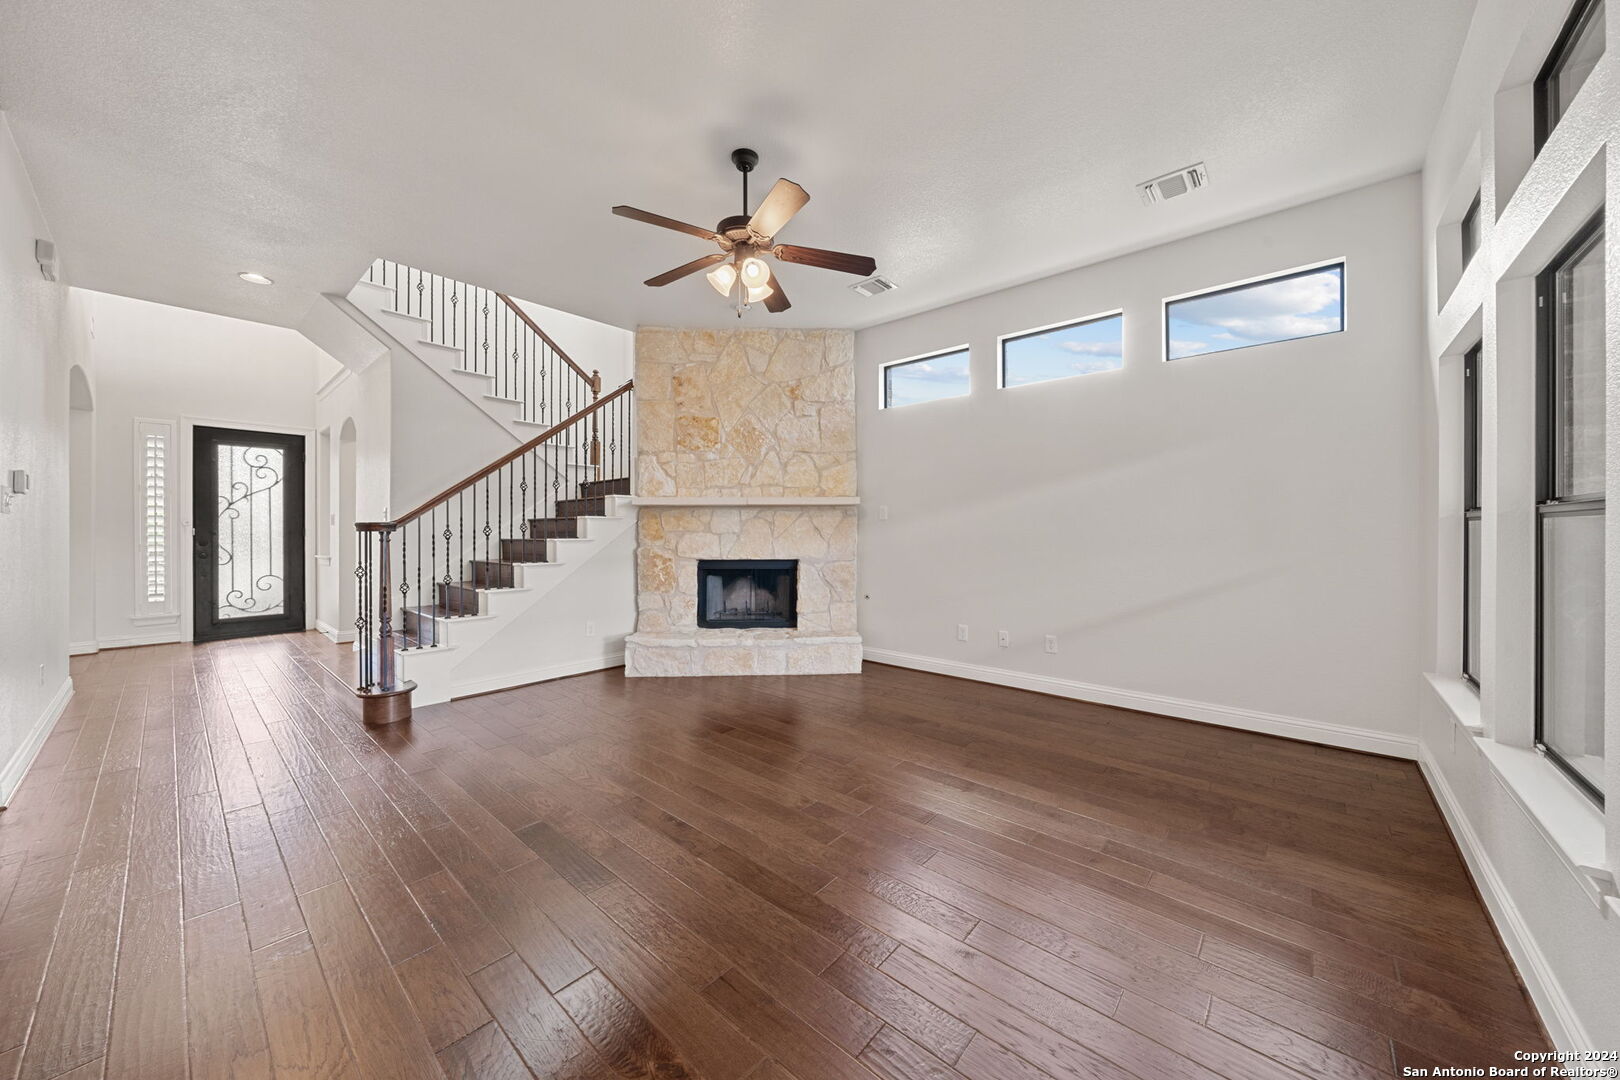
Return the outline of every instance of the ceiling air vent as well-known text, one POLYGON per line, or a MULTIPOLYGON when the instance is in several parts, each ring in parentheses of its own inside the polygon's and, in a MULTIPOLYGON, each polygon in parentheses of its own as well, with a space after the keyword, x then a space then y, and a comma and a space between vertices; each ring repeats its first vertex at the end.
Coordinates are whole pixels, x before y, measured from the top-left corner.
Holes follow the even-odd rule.
POLYGON ((848 286, 855 292, 866 297, 873 297, 894 290, 897 286, 893 281, 881 276, 877 276, 848 286))
POLYGON ((1150 205, 1182 196, 1207 184, 1207 172, 1204 163, 1200 162, 1139 184, 1137 188, 1144 203, 1150 205))

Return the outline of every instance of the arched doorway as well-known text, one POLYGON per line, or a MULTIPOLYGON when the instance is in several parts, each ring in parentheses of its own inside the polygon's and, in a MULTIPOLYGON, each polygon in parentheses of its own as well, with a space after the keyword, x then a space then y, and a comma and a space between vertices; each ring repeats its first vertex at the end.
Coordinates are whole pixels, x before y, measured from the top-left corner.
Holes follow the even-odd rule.
POLYGON ((352 635, 358 611, 356 592, 353 587, 356 555, 355 525, 356 517, 356 428, 352 418, 346 418, 340 430, 336 458, 335 506, 336 510, 336 535, 329 549, 337 554, 336 588, 338 597, 338 629, 345 640, 352 635))

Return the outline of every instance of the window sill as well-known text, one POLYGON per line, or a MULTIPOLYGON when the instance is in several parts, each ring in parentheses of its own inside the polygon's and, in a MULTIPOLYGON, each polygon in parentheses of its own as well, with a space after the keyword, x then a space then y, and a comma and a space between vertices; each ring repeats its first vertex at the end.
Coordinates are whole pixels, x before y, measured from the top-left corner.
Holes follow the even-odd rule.
POLYGON ((1458 724, 1467 730, 1502 788, 1558 856, 1594 906, 1620 916, 1620 901, 1614 876, 1606 867, 1604 813, 1553 764, 1535 749, 1505 745, 1483 735, 1479 698, 1470 685, 1459 678, 1429 673, 1425 677, 1458 724))
POLYGON ((1451 713, 1456 721, 1472 735, 1479 736, 1484 734, 1480 699, 1478 691, 1463 678, 1426 672, 1425 676, 1436 695, 1451 713))

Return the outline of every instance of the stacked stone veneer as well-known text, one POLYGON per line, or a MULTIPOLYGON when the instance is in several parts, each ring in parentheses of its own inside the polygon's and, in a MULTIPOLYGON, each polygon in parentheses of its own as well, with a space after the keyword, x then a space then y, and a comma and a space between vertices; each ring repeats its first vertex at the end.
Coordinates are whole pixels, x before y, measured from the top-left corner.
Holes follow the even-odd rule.
POLYGON ((738 505, 642 506, 638 513, 638 622, 626 646, 626 672, 633 676, 842 673, 859 671, 862 646, 856 628, 856 508, 852 505, 740 505, 745 499, 809 499, 856 494, 853 334, 844 330, 785 330, 693 331, 643 328, 637 334, 637 496, 725 500, 738 505), (798 559, 798 627, 790 629, 709 629, 696 626, 696 561, 709 558, 798 559))

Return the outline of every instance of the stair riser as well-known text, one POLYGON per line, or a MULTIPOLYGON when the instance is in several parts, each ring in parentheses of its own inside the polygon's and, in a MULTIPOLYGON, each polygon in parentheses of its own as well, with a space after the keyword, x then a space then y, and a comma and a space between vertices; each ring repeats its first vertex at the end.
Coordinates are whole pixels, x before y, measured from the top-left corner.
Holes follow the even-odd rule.
POLYGON ((545 539, 506 539, 501 542, 501 552, 504 559, 516 563, 550 562, 548 547, 545 539))
POLYGON ((476 589, 456 583, 446 584, 441 582, 437 586, 437 601, 441 609, 451 616, 469 616, 479 614, 479 598, 476 589))
POLYGON ((534 540, 550 538, 579 538, 581 530, 578 518, 544 518, 546 519, 530 519, 527 537, 534 540))
POLYGON ((405 613, 404 627, 407 637, 415 639, 414 644, 427 647, 441 643, 439 621, 408 609, 405 613))
POLYGON ((630 481, 628 477, 620 478, 596 480, 583 482, 579 486, 579 492, 582 497, 594 498, 609 495, 630 495, 630 481))
POLYGON ((515 587, 515 567, 510 561, 472 560, 471 565, 473 583, 482 588, 508 588, 515 587))
POLYGON ((592 497, 560 500, 556 505, 556 516, 561 517, 598 516, 606 516, 606 497, 592 497))

